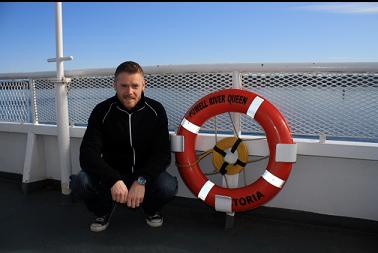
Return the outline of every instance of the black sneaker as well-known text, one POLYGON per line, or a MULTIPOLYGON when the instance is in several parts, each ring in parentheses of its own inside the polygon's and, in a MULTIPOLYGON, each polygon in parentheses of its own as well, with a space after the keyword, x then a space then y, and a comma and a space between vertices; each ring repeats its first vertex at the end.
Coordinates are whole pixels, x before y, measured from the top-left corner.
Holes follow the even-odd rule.
POLYGON ((146 221, 149 226, 154 227, 158 227, 162 226, 163 222, 163 216, 159 213, 158 212, 153 215, 147 215, 146 217, 146 221))
POLYGON ((94 222, 90 225, 90 230, 93 232, 100 232, 105 230, 109 225, 110 220, 115 209, 116 205, 114 204, 110 212, 107 214, 103 216, 96 217, 94 222))

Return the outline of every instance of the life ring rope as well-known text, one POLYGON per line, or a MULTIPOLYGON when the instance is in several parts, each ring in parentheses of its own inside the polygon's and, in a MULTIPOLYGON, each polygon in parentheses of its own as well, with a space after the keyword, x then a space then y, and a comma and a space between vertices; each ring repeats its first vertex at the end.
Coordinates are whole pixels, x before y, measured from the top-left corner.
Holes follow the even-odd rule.
MULTIPOLYGON (((225 154, 224 150, 220 149, 216 144, 212 149, 207 150, 197 156, 197 160, 193 163, 183 164, 179 163, 176 161, 175 163, 177 167, 184 168, 188 168, 198 164, 198 163, 209 155, 214 153, 215 152, 223 154, 221 155, 225 154)), ((269 156, 269 155, 253 160, 249 160, 245 161, 245 165, 243 164, 239 164, 244 167, 248 164, 258 162, 266 159, 270 157, 269 156)), ((252 141, 263 140, 267 138, 265 137, 261 138, 249 139, 242 139, 238 138, 241 140, 238 145, 242 142, 248 142, 252 141)), ((206 175, 214 175, 220 173, 219 170, 214 170, 213 172, 205 173, 203 174, 206 175)), ((240 162, 239 158, 236 163, 240 162)))
POLYGON ((248 159, 248 148, 239 137, 227 137, 217 142, 213 148, 214 152, 213 153, 213 157, 212 162, 214 167, 218 171, 223 175, 227 173, 228 174, 236 174, 241 172, 244 168, 248 159))
POLYGON ((213 149, 210 149, 206 151, 205 152, 198 156, 197 160, 193 163, 185 164, 178 163, 176 159, 176 163, 175 163, 177 167, 183 168, 188 167, 192 167, 194 165, 198 165, 199 162, 213 152, 213 149))

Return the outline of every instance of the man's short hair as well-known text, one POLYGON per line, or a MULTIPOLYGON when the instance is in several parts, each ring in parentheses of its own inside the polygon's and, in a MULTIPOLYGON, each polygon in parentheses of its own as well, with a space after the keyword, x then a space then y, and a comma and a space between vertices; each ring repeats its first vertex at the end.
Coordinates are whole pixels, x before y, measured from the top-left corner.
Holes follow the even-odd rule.
POLYGON ((121 63, 117 68, 115 72, 115 80, 117 80, 118 75, 123 72, 131 74, 139 73, 143 76, 144 76, 144 72, 142 68, 138 63, 131 61, 128 61, 121 63))

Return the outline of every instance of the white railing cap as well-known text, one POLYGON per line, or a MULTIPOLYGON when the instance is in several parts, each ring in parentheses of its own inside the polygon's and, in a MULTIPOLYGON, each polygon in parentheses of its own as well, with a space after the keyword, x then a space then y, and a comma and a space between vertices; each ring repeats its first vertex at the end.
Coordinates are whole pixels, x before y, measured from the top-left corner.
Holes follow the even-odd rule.
MULTIPOLYGON (((215 64, 200 64, 178 65, 165 65, 143 66, 143 68, 146 74, 173 73, 209 72, 231 72, 235 71, 244 72, 297 72, 329 72, 352 73, 378 73, 378 62, 342 62, 340 63, 237 63, 215 64)), ((42 72, 32 72, 10 73, 0 73, 0 80, 15 79, 24 79, 51 78, 56 76, 56 71, 44 71, 42 72)), ((65 76, 69 77, 92 76, 101 76, 114 75, 115 68, 99 68, 95 69, 65 70, 65 76)))

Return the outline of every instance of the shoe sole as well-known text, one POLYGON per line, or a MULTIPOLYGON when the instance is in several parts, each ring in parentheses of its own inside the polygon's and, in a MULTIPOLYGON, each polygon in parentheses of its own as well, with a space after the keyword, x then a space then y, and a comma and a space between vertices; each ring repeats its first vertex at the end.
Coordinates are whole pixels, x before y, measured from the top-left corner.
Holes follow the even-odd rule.
POLYGON ((152 222, 148 220, 146 220, 147 224, 152 227, 161 227, 163 223, 163 219, 161 222, 152 222))
POLYGON ((109 222, 108 224, 101 226, 97 226, 92 224, 90 227, 90 230, 93 232, 100 232, 106 230, 109 225, 109 222))

